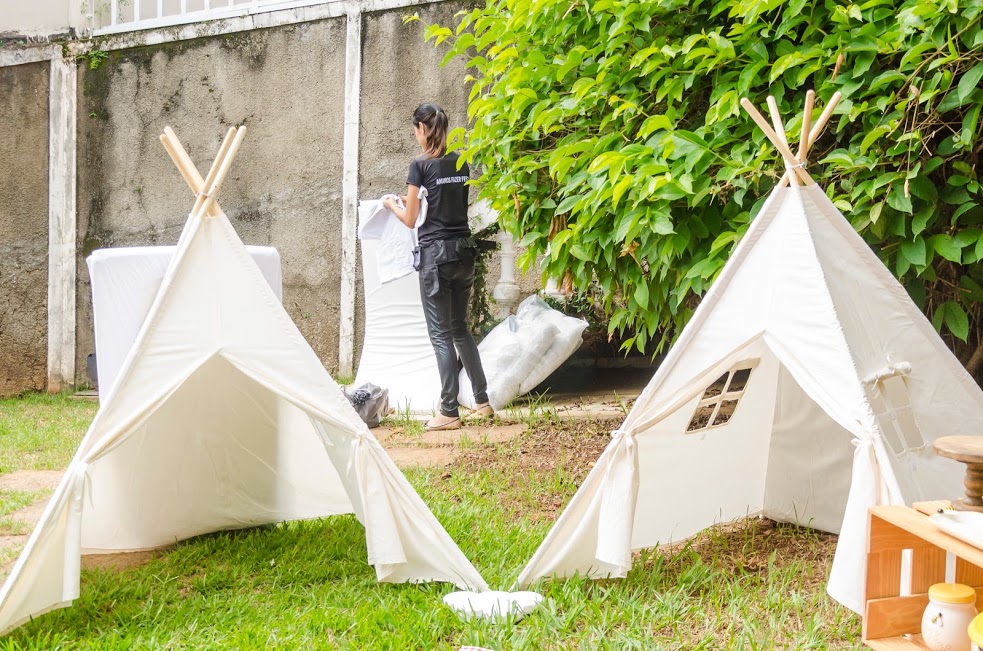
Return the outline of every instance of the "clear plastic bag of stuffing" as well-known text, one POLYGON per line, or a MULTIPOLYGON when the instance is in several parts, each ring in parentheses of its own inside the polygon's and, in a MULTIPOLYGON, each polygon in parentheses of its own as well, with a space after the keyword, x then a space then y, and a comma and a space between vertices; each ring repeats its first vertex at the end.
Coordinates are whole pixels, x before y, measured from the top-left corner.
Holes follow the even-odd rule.
MULTIPOLYGON (((564 362, 582 344, 582 334, 587 325, 586 321, 567 316, 551 308, 537 296, 531 296, 520 304, 516 316, 510 316, 492 330, 478 346, 488 386, 489 403, 498 411, 515 398, 531 390, 564 362)), ((471 408, 475 406, 472 385, 465 371, 460 374, 459 404, 471 408)))

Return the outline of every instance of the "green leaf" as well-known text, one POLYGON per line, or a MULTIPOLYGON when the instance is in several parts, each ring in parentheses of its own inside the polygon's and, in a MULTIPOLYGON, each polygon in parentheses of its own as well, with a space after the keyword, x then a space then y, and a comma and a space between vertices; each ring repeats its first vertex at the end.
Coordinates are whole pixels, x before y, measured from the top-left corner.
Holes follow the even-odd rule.
POLYGON ((963 341, 967 341, 969 333, 969 326, 967 314, 959 304, 952 300, 948 300, 938 307, 933 315, 932 321, 937 330, 941 332, 941 326, 943 323, 954 336, 963 341))
POLYGON ((569 196, 563 199, 557 208, 554 214, 561 215, 567 213, 583 198, 577 194, 573 196, 569 196))
POLYGON ((637 285, 634 295, 636 301, 641 309, 645 309, 648 307, 649 293, 649 289, 647 284, 644 280, 637 285))
POLYGON ((983 302, 983 287, 971 277, 967 275, 961 276, 959 282, 960 288, 964 290, 968 299, 974 302, 983 302))
POLYGON ((956 240, 947 234, 939 234, 930 238, 930 242, 935 251, 944 258, 955 263, 960 263, 962 259, 962 248, 956 240))
POLYGON ((978 63, 963 75, 958 85, 958 96, 961 103, 965 103, 973 92, 977 89, 981 78, 983 78, 983 63, 978 63))
POLYGON ((624 194, 632 185, 633 177, 626 175, 618 181, 613 190, 612 199, 612 207, 617 208, 619 201, 624 194))
POLYGON ((905 196, 903 189, 897 187, 888 194, 887 201, 889 206, 902 213, 911 214, 913 209, 910 197, 905 196))
POLYGON ((901 243, 901 253, 913 266, 922 267, 926 265, 926 245, 925 240, 918 236, 914 240, 901 243))
POLYGON ((674 225, 668 216, 659 215, 653 225, 653 230, 660 235, 669 235, 675 233, 674 225))

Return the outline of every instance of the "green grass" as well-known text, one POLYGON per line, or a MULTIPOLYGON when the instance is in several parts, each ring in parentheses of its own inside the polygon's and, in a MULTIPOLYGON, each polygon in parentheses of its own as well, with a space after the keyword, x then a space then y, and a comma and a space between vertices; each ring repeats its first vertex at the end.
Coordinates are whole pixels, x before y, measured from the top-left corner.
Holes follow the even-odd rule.
POLYGON ((6 490, 0 489, 0 522, 3 517, 20 509, 30 505, 37 501, 48 497, 53 492, 50 490, 36 490, 32 491, 16 490, 6 490))
POLYGON ((38 470, 61 470, 67 467, 97 409, 95 402, 73 399, 65 395, 27 394, 18 398, 0 398, 0 475, 21 469, 38 470))
MULTIPOLYGON (((52 612, 0 639, 0 649, 455 649, 468 643, 500 651, 554 649, 859 649, 860 620, 824 595, 833 542, 832 537, 807 529, 751 519, 729 528, 713 528, 684 546, 642 554, 627 579, 606 581, 566 580, 539 585, 545 605, 523 620, 463 621, 441 604, 440 598, 455 588, 444 584, 408 585, 379 584, 365 560, 364 534, 353 516, 341 516, 318 521, 211 535, 182 543, 144 566, 118 571, 83 571, 81 596, 73 607, 52 612)), ((562 449, 555 456, 563 461, 545 469, 528 458, 536 448, 518 439, 495 450, 465 450, 463 459, 449 468, 415 470, 406 475, 493 588, 507 588, 532 554, 585 471, 585 461, 562 449)), ((66 436, 77 441, 78 426, 85 418, 70 399, 33 397, 0 403, 24 427, 33 428, 32 418, 66 424, 66 436)), ((0 439, 0 458, 19 458, 6 437, 0 439)), ((29 454, 24 464, 38 463, 29 454)))

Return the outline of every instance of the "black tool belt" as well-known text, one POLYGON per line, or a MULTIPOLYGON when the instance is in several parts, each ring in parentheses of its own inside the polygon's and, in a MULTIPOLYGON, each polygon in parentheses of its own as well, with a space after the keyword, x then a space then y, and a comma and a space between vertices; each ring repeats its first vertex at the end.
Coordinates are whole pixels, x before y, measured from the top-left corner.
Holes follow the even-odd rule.
POLYGON ((477 246, 474 239, 471 236, 447 240, 439 240, 415 247, 413 251, 414 261, 414 268, 418 271, 425 267, 435 267, 441 264, 463 260, 474 259, 477 250, 477 246))

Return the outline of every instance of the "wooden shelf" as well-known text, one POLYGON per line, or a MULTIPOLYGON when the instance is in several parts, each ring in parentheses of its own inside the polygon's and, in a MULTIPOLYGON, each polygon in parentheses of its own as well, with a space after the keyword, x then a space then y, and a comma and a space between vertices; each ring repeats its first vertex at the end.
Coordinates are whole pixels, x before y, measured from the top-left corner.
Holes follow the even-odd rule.
POLYGON ((863 619, 863 641, 869 648, 887 651, 923 651, 928 648, 922 643, 920 633, 922 614, 928 603, 928 589, 933 583, 945 582, 946 554, 951 553, 956 557, 955 581, 977 588, 977 609, 983 611, 983 550, 944 533, 928 521, 928 515, 950 505, 942 501, 917 503, 912 508, 901 506, 879 506, 870 508, 868 525, 866 586, 863 619), (900 596, 902 553, 911 549, 911 595, 900 596))

